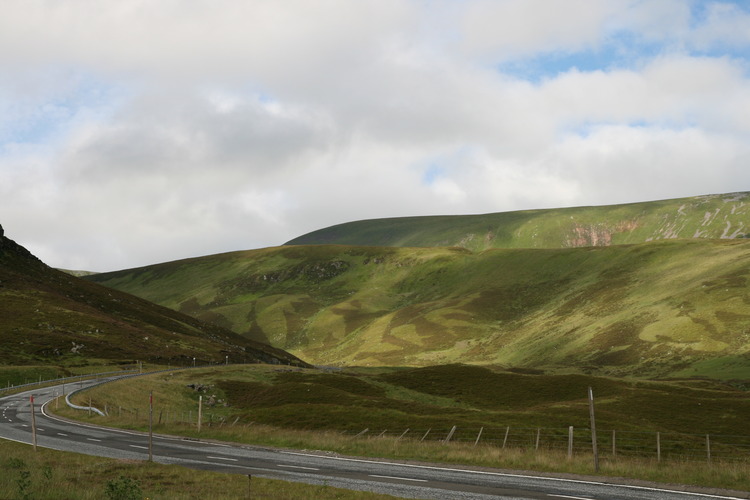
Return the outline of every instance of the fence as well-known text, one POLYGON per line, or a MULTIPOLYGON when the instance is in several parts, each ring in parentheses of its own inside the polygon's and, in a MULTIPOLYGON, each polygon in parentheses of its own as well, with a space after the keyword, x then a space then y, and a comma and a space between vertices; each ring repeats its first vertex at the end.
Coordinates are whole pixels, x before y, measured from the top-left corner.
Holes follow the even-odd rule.
MULTIPOLYGON (((592 453, 591 429, 587 428, 547 428, 489 427, 471 428, 454 426, 450 428, 408 429, 367 428, 360 430, 338 430, 341 434, 364 439, 384 438, 448 444, 457 443, 534 451, 554 450, 571 455, 592 453)), ((634 457, 676 461, 729 462, 750 461, 750 436, 731 435, 611 430, 597 430, 597 442, 599 455, 603 458, 634 457)), ((184 425, 197 426, 198 410, 175 410, 154 406, 154 425, 184 425)), ((211 412, 211 408, 203 408, 202 427, 215 428, 245 426, 253 424, 236 416, 229 416, 211 412)), ((107 414, 136 424, 148 422, 149 408, 127 408, 117 407, 104 408, 107 414)))
MULTIPOLYGON (((733 435, 697 434, 670 432, 658 432, 597 430, 597 442, 599 454, 602 458, 630 457, 653 458, 657 460, 702 461, 748 461, 750 457, 750 436, 733 435)), ((383 437, 416 439, 422 441, 438 441, 446 444, 460 442, 476 445, 481 444, 502 448, 510 448, 530 450, 556 450, 570 454, 590 454, 592 450, 591 430, 587 428, 530 428, 508 427, 470 429, 454 428, 389 430, 366 429, 348 434, 363 437, 383 437)))

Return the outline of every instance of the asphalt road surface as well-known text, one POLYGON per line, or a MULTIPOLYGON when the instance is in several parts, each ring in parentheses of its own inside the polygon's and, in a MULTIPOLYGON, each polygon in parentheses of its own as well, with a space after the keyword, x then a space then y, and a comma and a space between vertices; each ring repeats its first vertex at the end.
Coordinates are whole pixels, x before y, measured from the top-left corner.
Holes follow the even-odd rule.
MULTIPOLYGON (((361 458, 343 457, 327 453, 270 449, 256 446, 228 444, 154 435, 153 440, 153 460, 160 463, 180 465, 191 468, 233 473, 382 493, 405 498, 459 500, 516 499, 685 500, 708 500, 746 498, 750 495, 702 494, 638 486, 611 484, 601 482, 531 476, 459 466, 411 464, 361 458)), ((30 395, 34 395, 37 446, 46 448, 112 458, 144 460, 148 458, 148 435, 137 432, 110 429, 86 424, 65 421, 49 415, 43 406, 63 391, 60 386, 34 390, 0 398, 0 438, 31 444, 32 438, 30 395)), ((80 386, 84 388, 95 383, 83 381, 80 386)))

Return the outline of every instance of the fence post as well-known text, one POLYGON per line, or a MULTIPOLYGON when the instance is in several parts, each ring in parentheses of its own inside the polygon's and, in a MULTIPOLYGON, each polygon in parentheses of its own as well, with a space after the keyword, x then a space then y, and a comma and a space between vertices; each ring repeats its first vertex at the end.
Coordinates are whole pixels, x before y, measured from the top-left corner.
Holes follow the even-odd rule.
POLYGON ((538 450, 539 446, 540 437, 540 433, 541 429, 539 428, 537 428, 536 439, 535 446, 535 450, 538 450))
POLYGON ((425 433, 421 439, 420 438, 420 442, 424 441, 424 440, 430 432, 431 430, 431 428, 429 428, 425 433))
POLYGON ((483 431, 483 427, 481 427, 476 439, 474 446, 476 446, 477 445, 479 441, 483 431))
POLYGON ((710 435, 708 434, 706 434, 706 441, 707 459, 708 463, 711 463, 711 454, 710 435))
POLYGON ((457 427, 454 425, 450 431, 448 435, 443 442, 443 444, 448 444, 448 443, 451 439, 457 427))
POLYGON ((594 462, 595 472, 599 472, 599 459, 598 454, 596 433, 595 420, 594 406, 593 391, 591 387, 588 388, 589 401, 590 413, 591 429, 592 443, 594 462))
POLYGON ((657 441, 657 462, 660 462, 661 460, 661 449, 660 436, 660 432, 657 431, 656 435, 657 441))
POLYGON ((510 427, 509 425, 506 429, 505 437, 504 438, 502 448, 504 449, 506 446, 507 441, 510 429, 510 427))
POLYGON ((409 431, 411 429, 407 428, 397 439, 397 441, 404 437, 409 431))
POLYGON ((613 430, 612 433, 612 456, 615 457, 616 457, 616 430, 613 430))
POLYGON ((569 426, 568 441, 568 459, 572 459, 573 451, 573 444, 574 428, 573 426, 569 426))

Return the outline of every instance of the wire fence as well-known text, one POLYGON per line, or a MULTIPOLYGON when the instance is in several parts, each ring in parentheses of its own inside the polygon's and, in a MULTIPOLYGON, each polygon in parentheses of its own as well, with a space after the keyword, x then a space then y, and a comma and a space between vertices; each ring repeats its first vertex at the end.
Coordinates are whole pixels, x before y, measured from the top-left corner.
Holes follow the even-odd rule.
MULTIPOLYGON (((554 450, 571 455, 592 454, 591 428, 487 427, 474 428, 453 426, 449 428, 366 428, 358 431, 338 430, 340 434, 365 439, 385 438, 426 442, 437 442, 447 445, 458 443, 535 451, 554 450)), ((654 459, 658 461, 750 462, 750 435, 697 434, 654 431, 597 430, 597 441, 598 453, 602 458, 633 457, 654 459)), ((167 425, 172 424, 198 426, 198 410, 177 410, 155 407, 153 411, 153 422, 157 425, 167 425)), ((237 416, 228 416, 205 407, 200 421, 204 428, 247 426, 254 424, 237 416)), ((149 408, 126 408, 117 406, 103 409, 108 416, 115 417, 133 422, 147 423, 149 416, 149 408)))

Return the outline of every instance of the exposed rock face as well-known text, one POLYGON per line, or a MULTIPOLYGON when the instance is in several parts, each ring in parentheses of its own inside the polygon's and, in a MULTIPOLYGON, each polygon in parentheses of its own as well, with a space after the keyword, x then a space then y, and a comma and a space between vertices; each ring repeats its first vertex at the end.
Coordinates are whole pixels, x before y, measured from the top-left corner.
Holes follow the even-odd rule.
POLYGON ((635 220, 623 221, 612 227, 603 224, 587 225, 586 226, 576 223, 572 230, 572 235, 565 241, 565 246, 572 247, 605 246, 610 246, 612 243, 612 238, 614 234, 633 231, 639 227, 639 223, 635 220))

